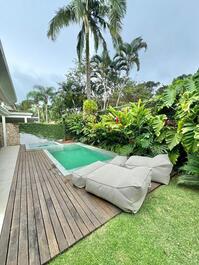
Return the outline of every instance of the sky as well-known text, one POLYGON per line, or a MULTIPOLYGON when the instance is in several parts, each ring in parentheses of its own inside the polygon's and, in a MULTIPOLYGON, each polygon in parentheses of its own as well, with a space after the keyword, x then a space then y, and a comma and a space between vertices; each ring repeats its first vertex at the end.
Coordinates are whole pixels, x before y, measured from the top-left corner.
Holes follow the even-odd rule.
MULTIPOLYGON (((66 0, 58 0, 54 1, 44 0, 0 0, 0 38, 2 42, 16 92, 19 102, 25 98, 28 91, 32 89, 34 85, 52 86, 57 87, 57 82, 64 81, 64 76, 68 70, 74 66, 74 61, 77 57, 76 50, 76 43, 79 26, 73 25, 61 31, 55 43, 46 37, 49 21, 54 15, 57 9, 70 2, 66 0)), ((132 78, 137 82, 153 80, 167 85, 173 78, 183 74, 195 73, 199 66, 199 15, 198 17, 199 4, 199 0, 127 0, 127 13, 123 23, 122 37, 125 42, 130 42, 136 37, 141 36, 148 45, 147 51, 140 54, 141 68, 139 72, 134 69, 131 74, 132 78)), ((110 38, 106 35, 110 52, 113 56, 114 52, 110 38)))

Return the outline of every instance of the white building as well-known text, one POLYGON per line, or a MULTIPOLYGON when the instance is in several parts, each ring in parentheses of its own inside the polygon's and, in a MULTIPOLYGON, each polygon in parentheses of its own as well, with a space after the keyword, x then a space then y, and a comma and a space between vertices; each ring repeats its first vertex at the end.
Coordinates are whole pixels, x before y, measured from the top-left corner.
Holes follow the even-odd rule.
POLYGON ((19 144, 19 135, 18 126, 14 124, 20 122, 25 122, 25 123, 32 119, 32 113, 16 112, 15 108, 15 104, 17 100, 16 94, 15 91, 9 71, 2 45, 0 40, 0 146, 15 145, 19 144))

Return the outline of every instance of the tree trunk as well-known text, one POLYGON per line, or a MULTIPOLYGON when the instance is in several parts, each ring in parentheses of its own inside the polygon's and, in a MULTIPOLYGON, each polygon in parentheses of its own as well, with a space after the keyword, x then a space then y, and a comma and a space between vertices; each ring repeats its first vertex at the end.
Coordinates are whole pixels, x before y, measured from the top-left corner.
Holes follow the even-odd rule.
POLYGON ((116 104, 116 107, 118 107, 121 96, 122 92, 122 89, 120 89, 119 92, 116 104))
POLYGON ((103 105, 103 110, 106 110, 106 105, 108 96, 107 95, 107 87, 106 82, 107 81, 103 82, 104 89, 105 89, 104 95, 104 99, 103 102, 104 100, 103 105))
POLYGON ((89 35, 89 29, 87 29, 86 36, 86 94, 88 99, 92 98, 91 97, 91 85, 90 78, 91 74, 90 65, 90 50, 89 35))
POLYGON ((106 103, 107 99, 105 98, 103 102, 103 110, 102 108, 103 111, 106 110, 106 103))
POLYGON ((37 111, 38 119, 38 123, 40 123, 40 112, 39 107, 37 107, 37 111))
POLYGON ((46 118, 46 123, 48 123, 48 105, 46 103, 45 108, 45 113, 46 115, 45 114, 46 118))

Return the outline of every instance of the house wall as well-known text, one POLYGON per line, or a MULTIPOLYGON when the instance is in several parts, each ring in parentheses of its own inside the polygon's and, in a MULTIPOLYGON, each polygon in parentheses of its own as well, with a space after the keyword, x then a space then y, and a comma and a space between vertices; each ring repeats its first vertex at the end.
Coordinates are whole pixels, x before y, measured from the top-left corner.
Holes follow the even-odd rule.
MULTIPOLYGON (((19 145, 20 143, 19 126, 17 124, 7 123, 6 123, 7 139, 7 145, 10 146, 19 145)), ((0 146, 3 146, 3 130, 1 122, 0 125, 0 146)))

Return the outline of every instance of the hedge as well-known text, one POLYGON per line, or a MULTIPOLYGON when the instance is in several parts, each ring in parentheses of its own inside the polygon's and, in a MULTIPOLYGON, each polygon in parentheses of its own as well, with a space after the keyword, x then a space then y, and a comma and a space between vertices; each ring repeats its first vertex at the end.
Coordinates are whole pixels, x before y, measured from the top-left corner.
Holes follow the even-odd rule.
POLYGON ((65 138, 64 129, 64 125, 60 124, 47 124, 29 123, 21 123, 19 126, 19 128, 20 132, 32 134, 37 136, 42 137, 49 139, 55 139, 53 140, 63 139, 65 138))

